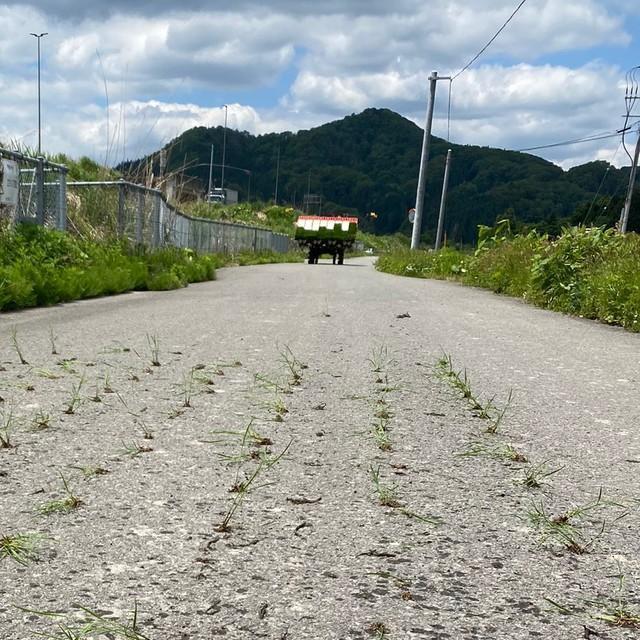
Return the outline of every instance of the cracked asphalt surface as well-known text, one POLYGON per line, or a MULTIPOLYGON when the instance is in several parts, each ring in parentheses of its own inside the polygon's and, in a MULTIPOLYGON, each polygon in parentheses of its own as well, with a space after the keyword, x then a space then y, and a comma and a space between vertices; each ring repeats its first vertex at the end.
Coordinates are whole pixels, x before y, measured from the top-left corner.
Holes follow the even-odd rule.
POLYGON ((10 445, 0 450, 0 537, 33 534, 33 559, 25 565, 0 557, 0 639, 19 640, 81 626, 84 606, 96 612, 115 637, 167 640, 226 638, 316 639, 637 638, 639 629, 608 624, 640 617, 640 482, 639 335, 534 308, 518 301, 450 283, 399 278, 378 273, 365 257, 341 266, 292 264, 222 269, 217 281, 167 293, 139 293, 0 315, 0 433, 10 445), (495 435, 486 432, 494 420, 482 418, 435 368, 444 353, 495 418, 513 396, 495 435), (62 480, 82 503, 65 513, 40 514, 42 506, 67 498, 62 480), (542 487, 526 487, 527 471, 542 480, 542 487), (137 637, 130 631, 133 608, 137 607, 137 637), (51 619, 24 609, 57 613, 51 619), (14 341, 28 363, 20 363, 14 341), (371 476, 379 473, 379 492, 371 476))

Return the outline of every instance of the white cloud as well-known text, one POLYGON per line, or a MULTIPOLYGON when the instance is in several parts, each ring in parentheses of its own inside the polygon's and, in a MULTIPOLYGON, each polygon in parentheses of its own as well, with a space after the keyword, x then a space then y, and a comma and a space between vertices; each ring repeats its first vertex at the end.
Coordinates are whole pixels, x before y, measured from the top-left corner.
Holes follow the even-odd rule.
MULTIPOLYGON (((256 133, 305 128, 372 106, 391 108, 423 125, 427 77, 434 67, 443 74, 459 69, 488 39, 514 8, 513 0, 484 0, 480 3, 457 0, 359 0, 345 1, 275 0, 267 5, 252 0, 222 1, 184 0, 178 9, 166 0, 100 3, 73 0, 5 2, 0 5, 3 39, 0 43, 0 139, 22 138, 31 144, 35 138, 35 41, 27 35, 32 30, 51 32, 43 42, 43 99, 46 148, 76 155, 87 153, 103 157, 108 144, 127 154, 150 152, 191 126, 221 124, 221 109, 209 103, 233 102, 229 125, 256 133), (105 80, 111 105, 107 137, 105 80), (281 77, 292 78, 284 87, 281 77)), ((626 47, 631 39, 624 26, 624 15, 635 10, 622 0, 538 0, 528 3, 490 49, 501 64, 483 64, 484 58, 454 83, 454 141, 518 148, 617 127, 623 88, 618 84, 622 73, 611 64, 570 66, 540 64, 545 55, 604 45, 626 47)), ((610 152, 606 143, 595 143, 580 152, 564 149, 544 153, 563 163, 610 152)), ((445 134, 446 84, 440 83, 435 133, 445 134)))

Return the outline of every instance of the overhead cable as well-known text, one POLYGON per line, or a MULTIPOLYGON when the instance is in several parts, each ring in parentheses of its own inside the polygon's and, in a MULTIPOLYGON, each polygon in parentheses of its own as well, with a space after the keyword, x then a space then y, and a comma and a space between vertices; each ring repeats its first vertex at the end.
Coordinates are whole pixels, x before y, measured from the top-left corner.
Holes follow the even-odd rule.
POLYGON ((582 138, 564 141, 526 148, 518 149, 515 151, 523 152, 566 146, 611 138, 622 136, 622 131, 617 132, 598 134, 582 138))
POLYGON ((494 35, 489 41, 458 73, 453 76, 452 81, 473 65, 474 62, 484 53, 511 21, 523 6, 527 0, 522 0, 507 20, 494 35))

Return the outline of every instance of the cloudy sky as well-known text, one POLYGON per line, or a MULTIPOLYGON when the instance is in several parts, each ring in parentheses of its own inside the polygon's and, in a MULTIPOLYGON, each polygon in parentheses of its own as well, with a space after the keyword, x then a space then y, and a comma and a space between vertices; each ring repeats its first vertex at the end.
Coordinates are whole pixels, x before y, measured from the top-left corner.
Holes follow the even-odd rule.
MULTIPOLYGON (((517 0, 243 0, 221 2, 217 0, 109 0, 0 0, 0 140, 33 147, 37 144, 36 41, 29 32, 49 32, 42 42, 43 149, 90 156, 111 163, 151 152, 192 126, 223 124, 224 104, 228 104, 228 126, 256 133, 309 128, 370 107, 387 107, 423 125, 426 108, 427 78, 433 69, 444 75, 454 74, 485 44, 518 4, 517 0)), ((640 63, 640 3, 636 0, 530 0, 480 60, 453 83, 451 139, 455 142, 517 149, 608 132, 622 127, 626 70, 640 63)), ((626 157, 614 139, 535 152, 566 167, 597 158, 623 163, 626 157)), ((446 137, 448 83, 439 85, 434 134, 446 137)))

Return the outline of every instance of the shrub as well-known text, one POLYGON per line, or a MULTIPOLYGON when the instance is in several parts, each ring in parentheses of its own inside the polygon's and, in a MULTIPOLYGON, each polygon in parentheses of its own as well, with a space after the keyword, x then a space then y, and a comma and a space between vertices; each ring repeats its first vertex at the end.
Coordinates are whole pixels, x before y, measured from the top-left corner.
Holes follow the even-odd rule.
POLYGON ((385 272, 415 277, 440 278, 454 278, 465 283, 490 289, 496 292, 524 298, 541 306, 622 326, 634 331, 640 331, 640 236, 633 233, 622 236, 610 229, 573 227, 565 229, 559 237, 553 241, 534 232, 524 236, 509 237, 508 229, 500 234, 490 229, 483 230, 482 242, 473 256, 446 249, 439 252, 413 252, 406 250, 394 251, 379 257, 377 268, 385 272))

